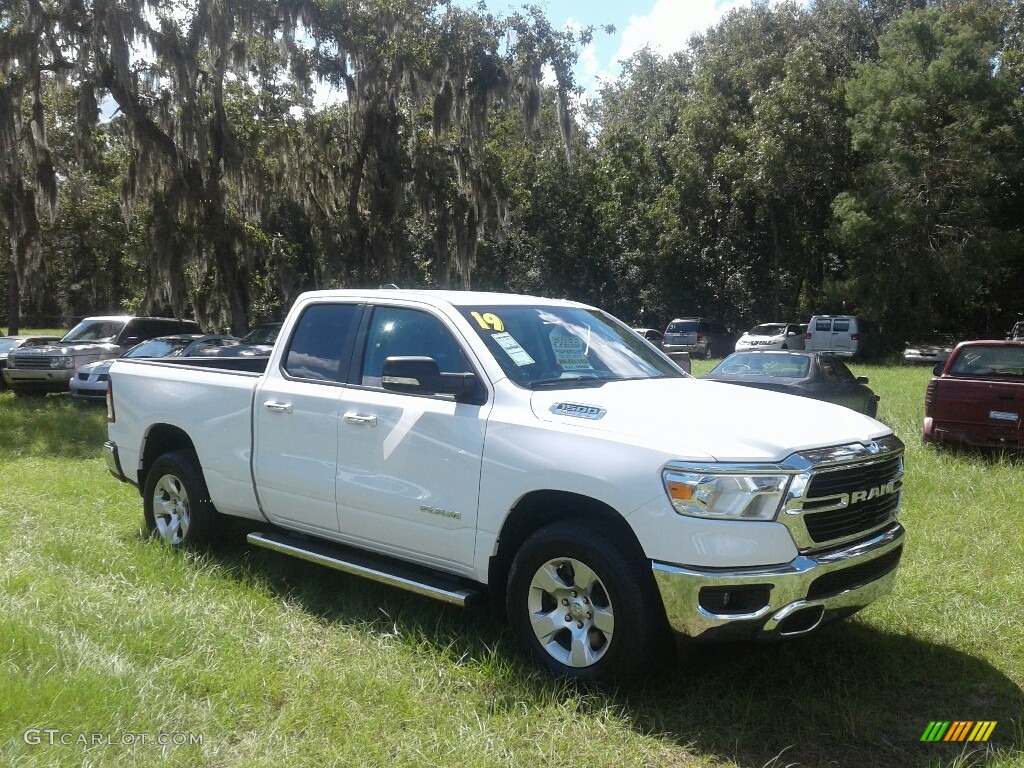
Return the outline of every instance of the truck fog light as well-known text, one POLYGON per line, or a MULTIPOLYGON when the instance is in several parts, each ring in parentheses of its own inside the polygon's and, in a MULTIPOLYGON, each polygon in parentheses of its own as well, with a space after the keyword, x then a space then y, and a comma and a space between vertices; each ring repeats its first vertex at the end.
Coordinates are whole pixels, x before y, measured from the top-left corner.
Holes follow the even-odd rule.
POLYGON ((720 615, 754 613, 769 605, 770 595, 772 585, 766 584, 718 587, 705 587, 700 590, 698 600, 701 607, 709 613, 720 615))

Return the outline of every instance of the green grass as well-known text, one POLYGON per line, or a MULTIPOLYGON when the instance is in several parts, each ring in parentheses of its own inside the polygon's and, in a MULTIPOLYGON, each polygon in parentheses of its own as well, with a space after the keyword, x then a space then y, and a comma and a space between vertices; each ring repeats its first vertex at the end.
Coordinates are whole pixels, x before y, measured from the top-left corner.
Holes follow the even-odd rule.
POLYGON ((158 761, 174 766, 733 766, 1023 766, 1024 662, 1024 467, 1019 460, 923 449, 918 438, 928 369, 854 366, 882 396, 880 415, 907 443, 906 493, 902 516, 911 536, 894 594, 848 621, 801 640, 770 646, 738 645, 693 649, 645 685, 625 690, 575 688, 536 673, 515 647, 498 610, 471 613, 234 542, 207 553, 173 553, 142 537, 140 495, 107 474, 99 454, 105 428, 102 408, 80 407, 64 395, 31 402, 0 392, 0 766, 136 766, 158 761), (919 738, 931 720, 998 720, 988 745, 921 744, 919 738), (144 733, 148 743, 52 744, 26 744, 24 734, 27 729, 59 729, 64 738, 120 742, 144 733), (160 732, 202 735, 202 745, 162 746, 152 742, 160 732))

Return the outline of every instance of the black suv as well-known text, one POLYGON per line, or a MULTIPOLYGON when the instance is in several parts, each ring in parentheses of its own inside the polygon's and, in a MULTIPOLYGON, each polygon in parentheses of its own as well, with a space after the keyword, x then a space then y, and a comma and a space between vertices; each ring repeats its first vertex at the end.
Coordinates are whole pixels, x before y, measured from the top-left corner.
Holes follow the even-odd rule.
POLYGON ((724 324, 710 319, 698 318, 678 318, 670 322, 665 332, 664 349, 666 353, 679 352, 687 352, 692 358, 709 359, 713 357, 724 357, 732 352, 735 344, 735 336, 724 324))

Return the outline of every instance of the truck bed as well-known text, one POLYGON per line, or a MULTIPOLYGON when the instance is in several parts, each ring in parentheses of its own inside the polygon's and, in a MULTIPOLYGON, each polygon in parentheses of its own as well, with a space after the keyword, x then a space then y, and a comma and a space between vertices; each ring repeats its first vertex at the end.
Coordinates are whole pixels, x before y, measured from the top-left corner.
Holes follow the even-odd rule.
POLYGON ((126 475, 140 485, 145 480, 138 475, 142 457, 137 446, 145 446, 148 436, 156 429, 178 431, 190 441, 196 450, 214 505, 225 513, 251 517, 258 508, 251 475, 251 413, 254 394, 260 373, 267 365, 268 358, 212 358, 197 358, 141 360, 117 359, 111 369, 111 386, 116 395, 117 423, 111 426, 122 448, 121 461, 126 475), (121 434, 129 425, 150 425, 148 434, 121 434))

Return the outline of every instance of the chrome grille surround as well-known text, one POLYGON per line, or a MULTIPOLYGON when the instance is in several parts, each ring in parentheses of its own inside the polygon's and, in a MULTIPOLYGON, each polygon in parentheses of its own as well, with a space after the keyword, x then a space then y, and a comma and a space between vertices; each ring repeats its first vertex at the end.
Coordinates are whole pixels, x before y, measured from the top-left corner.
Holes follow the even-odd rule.
POLYGON ((891 525, 897 518, 902 499, 903 459, 904 445, 894 434, 865 444, 859 443, 795 453, 783 463, 801 470, 792 478, 777 520, 788 527, 801 553, 829 548, 862 538, 891 525), (812 496, 816 486, 826 486, 824 493, 812 496))

